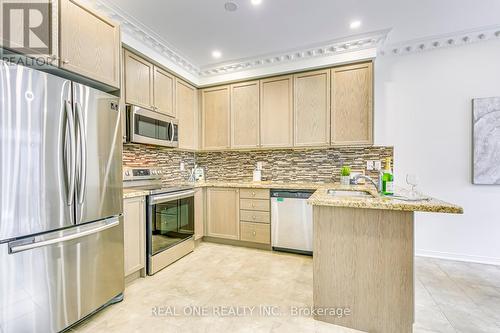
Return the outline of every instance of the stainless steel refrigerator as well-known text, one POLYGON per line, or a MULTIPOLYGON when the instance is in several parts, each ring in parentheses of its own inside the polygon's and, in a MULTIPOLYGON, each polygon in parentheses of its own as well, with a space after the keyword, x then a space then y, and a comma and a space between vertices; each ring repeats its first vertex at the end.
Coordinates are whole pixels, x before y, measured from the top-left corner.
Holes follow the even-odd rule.
POLYGON ((0 332, 59 332, 107 304, 119 300, 124 289, 122 198, 122 131, 117 97, 50 74, 0 61, 0 307, 0 332))

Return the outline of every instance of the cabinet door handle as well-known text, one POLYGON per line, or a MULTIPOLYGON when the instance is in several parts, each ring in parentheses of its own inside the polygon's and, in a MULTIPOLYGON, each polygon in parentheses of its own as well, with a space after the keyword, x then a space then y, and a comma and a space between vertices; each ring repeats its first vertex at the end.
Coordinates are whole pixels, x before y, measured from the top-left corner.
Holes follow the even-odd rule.
POLYGON ((256 216, 253 216, 252 219, 255 220, 256 220, 256 216))
POLYGON ((256 232, 254 231, 252 232, 253 236, 256 236, 256 232))

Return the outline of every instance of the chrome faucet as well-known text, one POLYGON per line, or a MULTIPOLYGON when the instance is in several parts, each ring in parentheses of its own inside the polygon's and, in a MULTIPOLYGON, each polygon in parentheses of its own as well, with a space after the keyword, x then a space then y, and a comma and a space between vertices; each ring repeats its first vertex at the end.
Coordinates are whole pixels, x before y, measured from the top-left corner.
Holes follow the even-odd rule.
POLYGON ((359 174, 358 174, 353 177, 353 181, 357 186, 359 178, 360 179, 364 179, 369 181, 374 185, 378 192, 381 192, 382 187, 381 184, 381 178, 379 175, 379 182, 377 183, 371 178, 365 175, 359 174))

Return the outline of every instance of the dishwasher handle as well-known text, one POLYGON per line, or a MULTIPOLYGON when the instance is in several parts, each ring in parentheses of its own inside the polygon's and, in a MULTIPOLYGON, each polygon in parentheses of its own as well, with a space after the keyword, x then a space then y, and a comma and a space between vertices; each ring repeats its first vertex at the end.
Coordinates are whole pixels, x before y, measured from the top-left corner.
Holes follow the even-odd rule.
POLYGON ((300 199, 309 199, 309 198, 314 192, 314 190, 272 190, 271 193, 271 197, 274 198, 281 198, 300 199))

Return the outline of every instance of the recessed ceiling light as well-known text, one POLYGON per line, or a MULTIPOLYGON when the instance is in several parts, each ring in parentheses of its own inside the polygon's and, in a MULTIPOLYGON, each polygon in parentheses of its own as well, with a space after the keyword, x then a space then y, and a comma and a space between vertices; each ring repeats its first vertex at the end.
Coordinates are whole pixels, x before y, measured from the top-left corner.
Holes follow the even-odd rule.
POLYGON ((262 0, 251 0, 251 3, 256 6, 261 4, 262 2, 262 0))
POLYGON ((225 3, 224 7, 226 11, 233 12, 237 10, 238 8, 237 4, 234 2, 233 2, 230 1, 225 3))
POLYGON ((361 25, 361 21, 357 20, 353 21, 350 24, 350 28, 352 29, 356 29, 360 27, 361 25))
POLYGON ((222 54, 219 50, 216 50, 212 51, 212 57, 216 59, 220 58, 222 55, 222 54))

